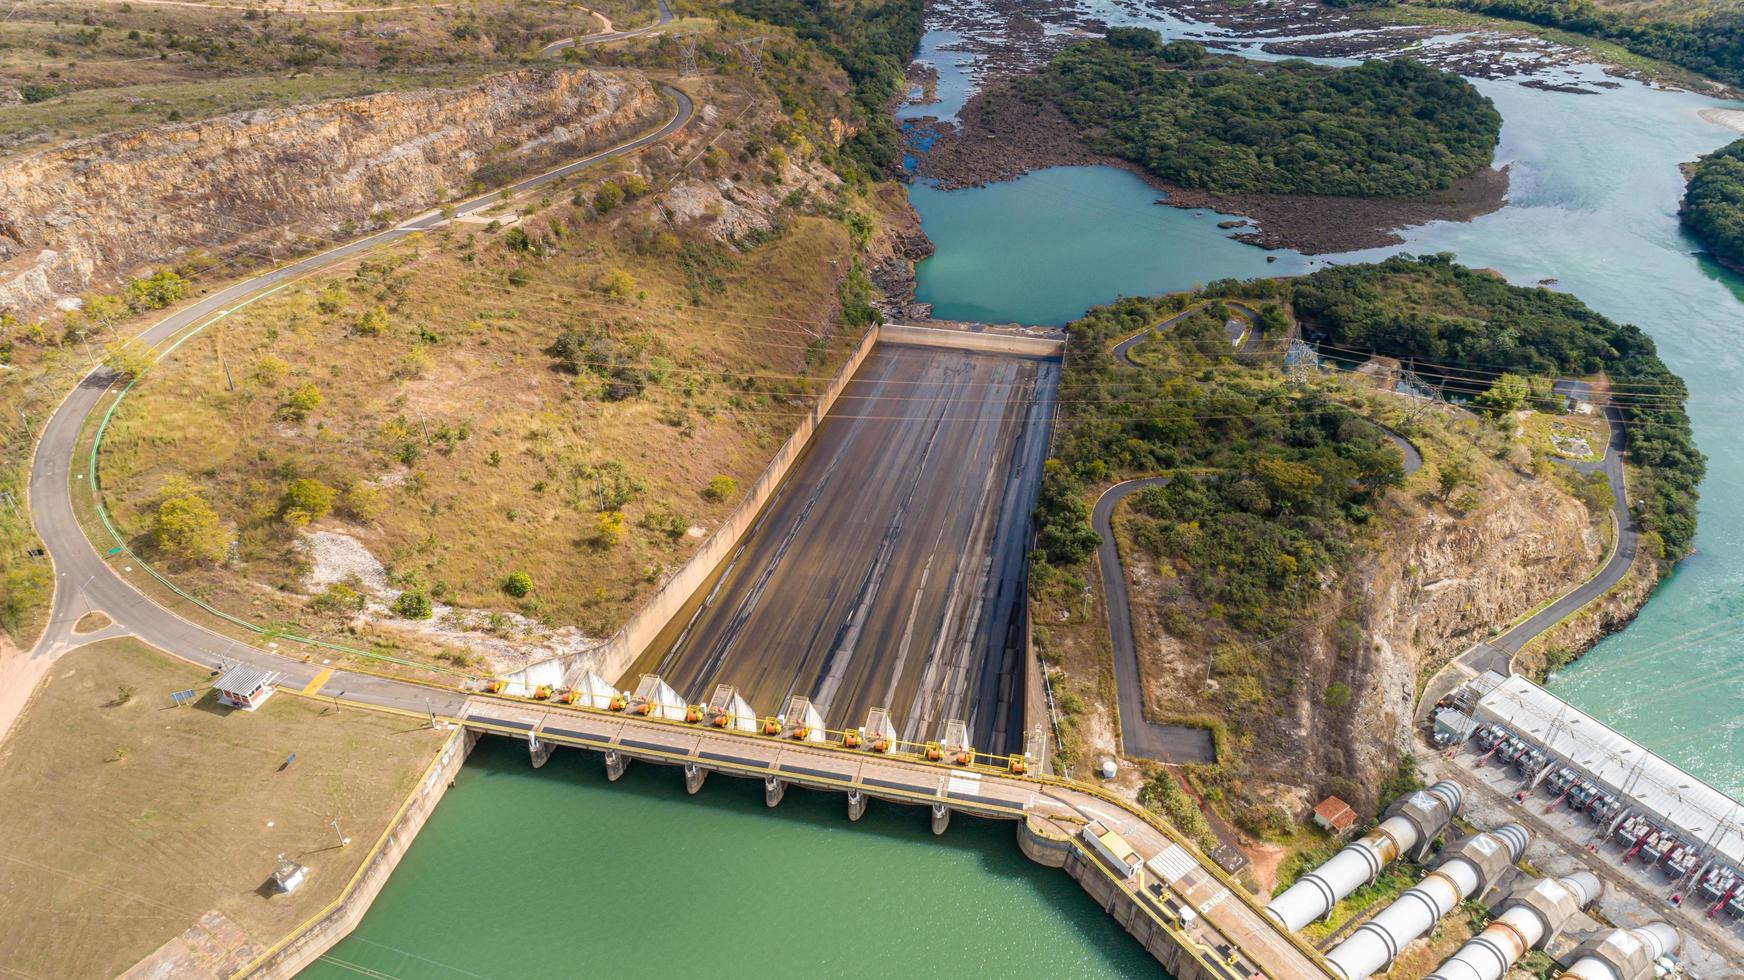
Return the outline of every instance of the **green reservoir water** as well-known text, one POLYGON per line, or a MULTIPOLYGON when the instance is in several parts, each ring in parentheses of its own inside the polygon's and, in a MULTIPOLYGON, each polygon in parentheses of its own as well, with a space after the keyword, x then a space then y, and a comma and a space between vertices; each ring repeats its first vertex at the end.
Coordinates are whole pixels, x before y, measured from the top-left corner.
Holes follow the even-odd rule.
MULTIPOLYGON (((311 977, 554 977, 603 972, 636 977, 708 970, 725 975, 1157 976, 1156 966, 1062 874, 1029 864, 1017 850, 1011 826, 957 818, 943 839, 931 838, 923 811, 875 803, 861 823, 849 824, 841 799, 794 792, 773 812, 763 806, 760 784, 713 777, 697 797, 686 796, 677 770, 634 764, 622 782, 608 784, 597 756, 560 751, 543 770, 532 770, 519 743, 485 741, 354 935, 305 973, 311 977)), ((1570 95, 1481 80, 1506 119, 1498 161, 1512 166, 1510 205, 1470 224, 1429 226, 1408 233, 1406 245, 1329 260, 1367 260, 1397 251, 1453 251, 1467 265, 1494 267, 1522 285, 1550 278, 1607 315, 1643 326, 1689 385, 1697 438, 1711 460, 1695 554, 1628 628, 1551 683, 1564 696, 1736 796, 1744 786, 1744 427, 1737 418, 1744 381, 1744 282, 1695 257, 1674 215, 1682 185, 1676 166, 1726 142, 1734 135, 1696 116, 1719 102, 1627 84, 1602 94, 1570 95)), ((1154 206, 1155 193, 1127 172, 1065 167, 989 188, 947 193, 917 185, 910 195, 939 251, 919 268, 920 295, 944 317, 1060 324, 1115 296, 1182 289, 1217 278, 1299 273, 1330 259, 1262 252, 1229 240, 1216 217, 1154 206)), ((943 71, 969 66, 932 45, 943 71)), ((945 80, 953 104, 963 89, 945 80)))
POLYGON ((1062 872, 1030 863, 1016 848, 1014 824, 955 817, 945 836, 933 838, 925 809, 872 802, 860 822, 848 822, 844 797, 790 790, 776 810, 765 807, 761 782, 712 776, 697 796, 687 796, 679 769, 633 763, 620 782, 608 782, 599 754, 559 749, 543 769, 531 769, 524 743, 484 738, 358 930, 301 975, 306 978, 553 978, 598 975, 641 977, 1157 976, 1157 965, 1062 872))
POLYGON ((1477 81, 1506 120, 1497 162, 1511 167, 1510 203, 1498 212, 1464 224, 1440 223, 1408 231, 1400 247, 1310 259, 1286 252, 1268 266, 1260 251, 1230 241, 1215 218, 1153 205, 1156 193, 1130 174, 1106 168, 1059 168, 991 187, 947 193, 919 186, 910 195, 940 253, 919 267, 919 293, 941 317, 1058 324, 1119 295, 1183 289, 1219 277, 1294 273, 1326 263, 1371 260, 1396 252, 1454 252, 1465 265, 1496 268, 1518 285, 1550 280, 1609 316, 1644 327, 1691 390, 1689 405, 1699 444, 1709 458, 1696 553, 1665 583, 1633 625, 1551 680, 1552 690, 1734 796, 1744 794, 1744 431, 1739 414, 1744 383, 1744 280, 1695 255, 1697 244, 1681 231, 1675 214, 1684 184, 1677 167, 1738 135, 1699 118, 1699 109, 1732 105, 1630 83, 1598 94, 1575 95, 1531 89, 1512 82, 1477 81))

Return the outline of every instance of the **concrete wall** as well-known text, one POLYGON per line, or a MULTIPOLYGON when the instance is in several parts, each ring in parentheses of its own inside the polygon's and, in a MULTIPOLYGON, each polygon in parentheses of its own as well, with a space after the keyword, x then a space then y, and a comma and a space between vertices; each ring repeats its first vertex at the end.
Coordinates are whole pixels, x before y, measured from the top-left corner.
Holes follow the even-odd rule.
POLYGON ((511 693, 525 693, 513 685, 524 685, 528 691, 540 684, 561 684, 569 669, 588 662, 603 677, 625 687, 628 680, 621 678, 640 654, 655 639, 722 562, 727 559, 794 464, 803 456, 813 434, 880 338, 882 327, 872 326, 815 402, 811 411, 780 448, 746 496, 701 548, 674 573, 645 605, 613 636, 595 650, 534 664, 511 676, 511 693))
POLYGON ((441 754, 412 791, 409 802, 386 831, 377 848, 346 892, 320 917, 272 949, 264 957, 237 975, 252 978, 292 978, 354 930, 439 802, 480 736, 476 731, 461 729, 444 746, 441 754))
POLYGON ((1117 884, 1078 847, 1069 847, 1064 864, 1065 871, 1119 924, 1131 935, 1177 980, 1220 980, 1180 941, 1142 908, 1134 898, 1117 884))
POLYGON ((898 324, 885 324, 880 331, 885 342, 945 347, 978 351, 1045 357, 1057 357, 1062 355, 1065 345, 1063 339, 1034 336, 935 328, 898 324))

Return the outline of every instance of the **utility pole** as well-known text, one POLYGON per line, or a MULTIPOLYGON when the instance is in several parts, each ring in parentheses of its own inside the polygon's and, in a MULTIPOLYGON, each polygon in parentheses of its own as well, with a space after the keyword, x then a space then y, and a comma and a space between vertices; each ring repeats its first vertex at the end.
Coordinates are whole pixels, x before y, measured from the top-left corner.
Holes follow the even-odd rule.
POLYGON ((338 846, 343 847, 348 846, 351 841, 349 837, 344 836, 338 822, 336 818, 329 821, 335 831, 338 842, 338 846))

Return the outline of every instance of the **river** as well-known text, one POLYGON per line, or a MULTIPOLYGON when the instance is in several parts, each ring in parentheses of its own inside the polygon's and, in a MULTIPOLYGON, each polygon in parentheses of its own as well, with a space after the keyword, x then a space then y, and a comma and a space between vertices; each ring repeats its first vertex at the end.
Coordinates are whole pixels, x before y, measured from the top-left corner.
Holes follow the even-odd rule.
MULTIPOLYGON (((778 810, 764 809, 759 785, 715 777, 692 799, 675 770, 641 766, 609 785, 595 756, 559 752, 543 770, 530 770, 522 746, 484 743, 359 928, 305 976, 563 976, 603 969, 634 977, 696 970, 781 975, 1156 975, 1155 965, 1062 874, 1029 864, 1017 851, 1010 826, 957 818, 943 839, 931 839, 922 811, 875 804, 862 822, 848 824, 840 800, 792 792, 778 810)), ((1327 261, 1365 260, 1398 251, 1452 251, 1467 265, 1495 268, 1522 285, 1550 278, 1607 315, 1643 326, 1689 385, 1697 439, 1710 459, 1695 556, 1684 562, 1632 625, 1551 682, 1561 695, 1733 794, 1744 792, 1744 758, 1737 735, 1744 698, 1744 428, 1730 419, 1744 372, 1744 282, 1695 257, 1675 218, 1682 183, 1676 166, 1726 142, 1733 135, 1696 115, 1724 103, 1631 83, 1591 96, 1540 91, 1507 81, 1478 81, 1505 116, 1498 161, 1512 167, 1509 206, 1467 224, 1437 224, 1410 231, 1403 247, 1329 258, 1265 252, 1231 241, 1214 216, 1153 206, 1156 193, 1125 171, 1063 167, 990 188, 946 193, 918 185, 910 196, 939 252, 919 268, 920 296, 945 317, 1059 324, 1114 296, 1183 289, 1216 278, 1300 273, 1327 261)), ((941 61, 941 93, 955 106, 968 92, 973 59, 938 50, 950 38, 936 33, 922 50, 941 61)), ((1164 24, 1174 34, 1197 25, 1164 24)))

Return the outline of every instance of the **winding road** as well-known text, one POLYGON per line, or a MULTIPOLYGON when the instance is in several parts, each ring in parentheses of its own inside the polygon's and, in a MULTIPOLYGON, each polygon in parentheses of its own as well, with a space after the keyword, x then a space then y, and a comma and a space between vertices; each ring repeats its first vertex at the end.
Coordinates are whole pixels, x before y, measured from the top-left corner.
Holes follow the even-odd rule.
MULTIPOLYGON (((1148 721, 1144 716, 1142 676, 1139 668, 1127 580, 1112 525, 1112 517, 1120 502, 1144 488, 1167 483, 1171 477, 1149 477, 1112 485, 1095 501, 1091 524, 1101 539, 1096 556, 1107 609, 1114 659, 1122 743, 1126 754, 1175 763, 1211 764, 1216 761, 1213 739, 1207 730, 1194 726, 1163 724, 1148 721)), ((1199 310, 1197 304, 1118 343, 1112 350, 1117 359, 1133 368, 1143 367, 1131 354, 1132 348, 1199 310)), ((1424 460, 1419 450, 1403 435, 1379 423, 1372 423, 1401 450, 1406 476, 1420 469, 1424 460)), ((1239 340, 1243 351, 1251 350, 1257 338, 1257 313, 1243 304, 1230 303, 1250 320, 1246 334, 1232 337, 1232 345, 1239 340)))
MULTIPOLYGON (((42 428, 32 463, 29 491, 35 527, 56 572, 55 593, 48 626, 30 653, 22 677, 35 678, 65 651, 97 639, 130 634, 184 658, 215 666, 225 662, 243 662, 285 673, 283 683, 300 687, 314 678, 320 667, 237 641, 196 624, 151 601, 131 581, 150 573, 124 548, 101 554, 84 532, 74 508, 73 493, 89 493, 96 476, 94 465, 75 458, 81 433, 122 379, 100 366, 82 378, 42 428), (115 623, 98 633, 74 635, 73 624, 91 610, 106 613, 115 623)), ((439 227, 448 221, 439 211, 428 212, 389 229, 273 269, 220 290, 158 321, 135 338, 158 359, 168 356, 189 328, 204 328, 298 280, 415 233, 439 227)), ((633 153, 666 139, 686 126, 696 111, 690 96, 674 87, 660 86, 675 108, 671 117, 657 129, 612 148, 512 184, 500 190, 455 203, 455 218, 498 204, 503 189, 512 194, 533 190, 607 160, 633 153)), ((334 675, 348 696, 391 707, 458 713, 466 698, 363 674, 334 675)), ((635 31, 587 36, 579 42, 590 45, 651 32, 658 24, 635 31)), ((671 19, 665 0, 660 0, 661 24, 671 19)), ((10 727, 11 718, 0 718, 0 733, 10 727)))

